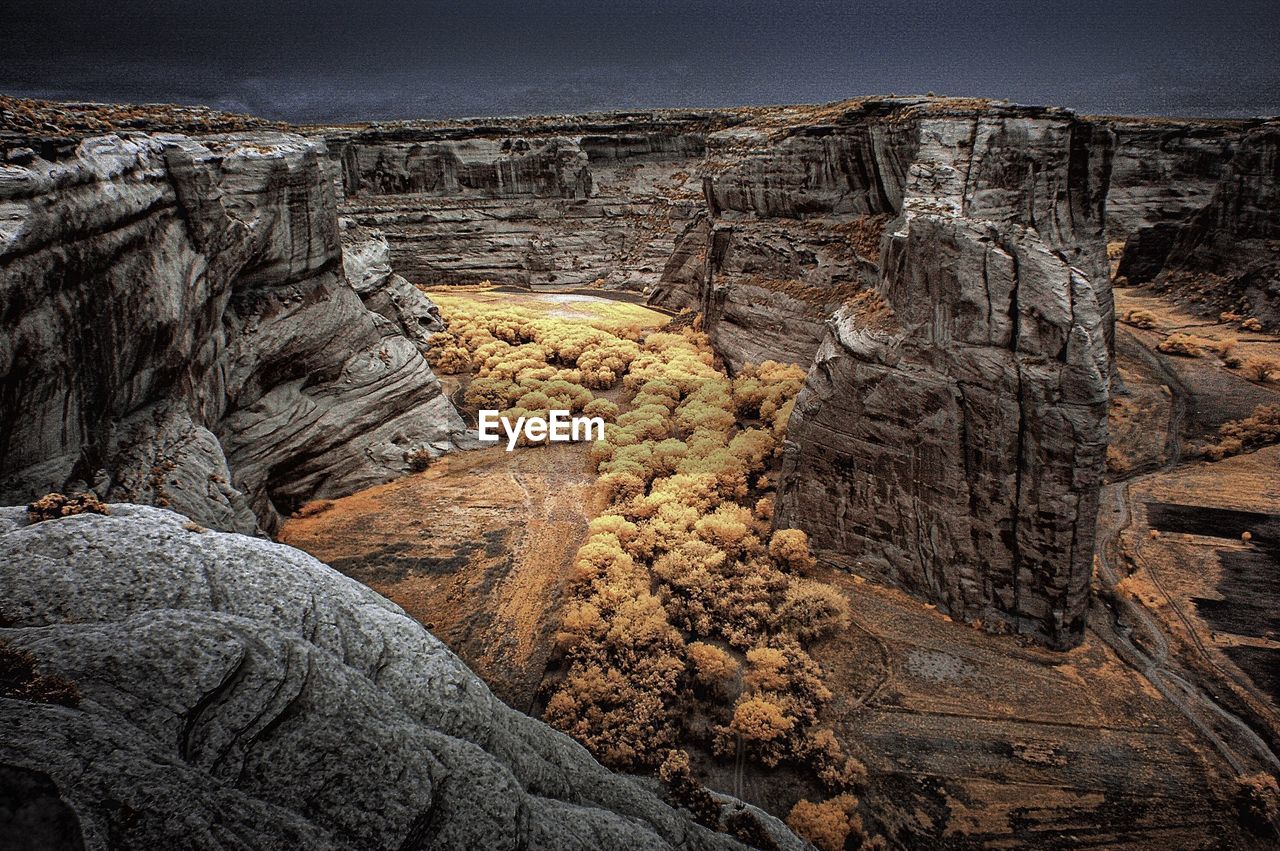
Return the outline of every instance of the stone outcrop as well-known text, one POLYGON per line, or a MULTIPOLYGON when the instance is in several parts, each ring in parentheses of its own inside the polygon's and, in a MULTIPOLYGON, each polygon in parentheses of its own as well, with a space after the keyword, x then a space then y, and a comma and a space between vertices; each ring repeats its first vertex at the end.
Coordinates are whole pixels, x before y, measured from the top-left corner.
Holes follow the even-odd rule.
POLYGON ((1111 307, 1102 232, 1111 133, 1062 111, 991 107, 929 110, 902 117, 891 160, 874 173, 903 175, 887 199, 900 198, 900 216, 889 224, 881 248, 878 296, 844 306, 831 319, 789 426, 774 522, 805 529, 817 551, 833 561, 884 578, 936 603, 957 618, 1028 634, 1058 648, 1080 640, 1092 563, 1094 524, 1106 443, 1111 307))
POLYGON ((1114 119, 1109 122, 1117 137, 1107 201, 1107 239, 1124 245, 1116 273, 1133 285, 1149 281, 1161 271, 1180 228, 1207 205, 1224 175, 1245 128, 1242 122, 1176 122, 1164 120, 1114 119))
POLYGON ((1277 201, 1276 121, 1173 122, 1160 120, 1122 119, 1113 121, 1117 144, 1107 208, 1109 240, 1122 247, 1116 270, 1118 281, 1131 285, 1152 283, 1181 302, 1210 315, 1226 310, 1271 323, 1280 322, 1280 275, 1277 271, 1277 234, 1280 230, 1280 205, 1277 201))
MULTIPOLYGON (((503 705, 446 647, 387 600, 295 549, 244 536, 202 531, 174 513, 144 506, 112 505, 110 516, 83 515, 28 525, 22 508, 0 509, 0 640, 37 658, 40 673, 72 680, 81 697, 75 707, 0 697, 0 800, 17 801, 48 835, 91 848, 732 849, 743 845, 700 827, 637 781, 608 773, 570 738, 503 705)), ((775 819, 755 813, 782 850, 805 848, 775 819)))
POLYGON ((1240 140, 1237 149, 1207 204, 1178 230, 1156 285, 1184 291, 1209 311, 1228 310, 1256 318, 1269 325, 1280 325, 1280 121, 1273 121, 1250 128, 1240 140))
POLYGON ((291 134, 257 131, 195 139, 164 133, 93 136, 47 160, 11 147, 0 173, 0 394, 0 492, 12 502, 67 488, 92 489, 104 498, 166 504, 209 526, 244 531, 273 530, 284 513, 308 498, 339 495, 406 471, 406 452, 447 450, 463 425, 420 352, 433 321, 432 305, 382 266, 384 245, 351 246, 355 289, 345 277, 329 160, 322 145, 291 134))
POLYGON ((393 323, 401 334, 413 342, 425 356, 431 334, 446 329, 437 306, 419 289, 391 269, 391 247, 381 233, 363 228, 348 219, 340 219, 343 266, 346 279, 360 296, 366 308, 393 323))
POLYGON ((602 280, 610 286, 642 289, 657 281, 674 237, 698 206, 698 186, 693 171, 704 155, 706 128, 723 119, 718 112, 588 115, 574 118, 442 123, 419 122, 322 131, 338 169, 344 212, 361 224, 383 230, 392 246, 394 268, 417 284, 475 283, 484 280, 539 288, 587 285, 602 280))

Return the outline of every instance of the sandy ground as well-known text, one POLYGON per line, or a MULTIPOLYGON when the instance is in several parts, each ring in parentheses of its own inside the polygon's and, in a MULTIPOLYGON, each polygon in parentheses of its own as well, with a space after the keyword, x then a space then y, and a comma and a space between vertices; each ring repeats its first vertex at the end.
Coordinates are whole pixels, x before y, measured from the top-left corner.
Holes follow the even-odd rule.
POLYGON ((559 444, 511 452, 496 447, 456 454, 437 461, 427 471, 332 502, 322 513, 288 521, 280 540, 309 552, 388 597, 447 643, 510 705, 528 712, 545 669, 564 600, 563 585, 574 555, 586 533, 589 489, 595 474, 588 469, 587 444, 559 444))

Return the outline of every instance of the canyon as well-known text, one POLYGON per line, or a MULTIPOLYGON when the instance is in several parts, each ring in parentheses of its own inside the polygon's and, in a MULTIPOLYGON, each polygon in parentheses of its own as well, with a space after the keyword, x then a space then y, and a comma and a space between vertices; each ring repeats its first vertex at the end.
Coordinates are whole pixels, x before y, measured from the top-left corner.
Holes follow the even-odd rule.
MULTIPOLYGON (((515 686, 501 680, 506 650, 471 616, 460 653, 489 686, 399 607, 439 618, 520 567, 489 538, 528 552, 523 519, 416 518, 412 541, 386 541, 385 553, 430 549, 428 569, 344 551, 342 533, 377 526, 327 508, 345 498, 412 513, 414 492, 456 468, 503 480, 505 463, 484 459, 454 384, 437 376, 425 357, 446 321, 422 287, 491 284, 528 293, 642 299, 679 327, 702 328, 729 373, 771 359, 807 369, 782 446, 772 525, 806 532, 820 578, 853 601, 853 627, 813 651, 842 677, 832 725, 873 771, 863 815, 896 844, 1045 844, 1055 837, 1138 844, 1255 843, 1231 815, 1235 778, 1275 767, 1275 701, 1261 684, 1275 637, 1265 618, 1214 630, 1184 613, 1209 590, 1134 609, 1118 571, 1122 555, 1171 547, 1183 589, 1195 560, 1141 529, 1181 530, 1187 521, 1130 500, 1130 489, 1173 503, 1181 448, 1276 397, 1219 365, 1177 363, 1156 348, 1165 339, 1122 320, 1135 308, 1155 310, 1163 334, 1220 323, 1246 347, 1269 352, 1280 311, 1280 124, 1096 117, 988 100, 868 98, 826 105, 292 128, 199 110, 160 111, 0 100, 0 503, 19 505, 51 491, 93 491, 112 512, 36 523, 10 508, 0 521, 0 634, 82 688, 82 710, 16 701, 0 756, 8 780, 37 786, 93 848, 125 833, 164 842, 192 828, 180 811, 191 796, 210 847, 244 842, 377 847, 741 847, 663 800, 656 784, 610 774, 570 739, 504 705, 533 710, 555 625, 539 624, 515 686), (357 747, 394 732, 362 777, 321 769, 310 792, 288 787, 309 769, 306 739, 357 747), (448 607, 433 599, 451 545, 469 559, 484 528, 485 582, 458 582, 448 607), (268 542, 293 517, 292 541, 372 585, 391 573, 419 599, 390 602, 293 548, 268 542), (399 808, 367 820, 350 801, 385 781, 399 808), (1117 400, 1161 398, 1145 430, 1115 420, 1117 400), (150 719, 146 740, 116 742, 112 730, 139 714, 150 719), (107 771, 125 775, 130 796, 100 804, 107 771), (1140 460, 1132 482, 1107 464, 1109 446, 1140 460), (128 683, 111 681, 120 654, 147 661, 128 683), (139 824, 133 802, 165 789, 161 806, 139 824), (449 453, 431 475, 402 478, 449 453)), ((702 765, 712 789, 732 789, 777 847, 802 847, 761 805, 802 782, 702 765)), ((577 479, 561 535, 585 535, 577 479)), ((480 496, 517 514, 543 497, 524 495, 480 496)), ((1269 520, 1256 520, 1243 547, 1272 547, 1269 520)))

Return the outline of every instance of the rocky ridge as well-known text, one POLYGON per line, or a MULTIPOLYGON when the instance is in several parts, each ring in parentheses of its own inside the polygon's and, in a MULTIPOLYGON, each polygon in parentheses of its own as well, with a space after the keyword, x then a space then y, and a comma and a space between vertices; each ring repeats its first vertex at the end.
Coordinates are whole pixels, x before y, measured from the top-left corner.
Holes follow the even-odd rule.
MULTIPOLYGON (((387 600, 293 548, 243 536, 204 531, 177 514, 149 507, 112 504, 110 516, 82 515, 28 525, 22 508, 0 509, 1 640, 36 657, 41 673, 71 680, 80 698, 69 705, 0 697, 0 786, 27 790, 22 800, 57 808, 55 827, 77 847, 98 848, 636 848, 727 849, 744 847, 730 837, 703 829, 638 782, 607 772, 570 738, 503 705, 447 648, 387 600)), ((752 811, 780 849, 806 848, 774 818, 752 811)))
POLYGON ((426 297, 380 268, 386 245, 350 243, 348 267, 359 293, 345 274, 328 157, 322 145, 290 134, 261 130, 194 138, 166 133, 127 133, 85 138, 48 160, 27 149, 7 148, 0 172, 0 294, 4 329, 0 336, 0 494, 15 502, 53 490, 92 489, 104 498, 167 504, 206 525, 248 532, 276 529, 280 517, 307 499, 346 493, 405 472, 410 451, 446 452, 464 426, 420 353, 434 320, 426 297))
POLYGON ((986 109, 914 116, 872 174, 901 176, 852 186, 865 194, 884 185, 882 197, 900 204, 881 241, 877 299, 849 303, 832 317, 789 426, 774 523, 802 528, 830 560, 884 578, 934 602, 957 618, 1030 635, 1058 648, 1080 641, 1092 567, 1093 529, 1105 450, 1109 375, 1108 341, 1112 311, 1103 237, 1103 204, 1111 139, 1108 131, 1059 110, 986 109))

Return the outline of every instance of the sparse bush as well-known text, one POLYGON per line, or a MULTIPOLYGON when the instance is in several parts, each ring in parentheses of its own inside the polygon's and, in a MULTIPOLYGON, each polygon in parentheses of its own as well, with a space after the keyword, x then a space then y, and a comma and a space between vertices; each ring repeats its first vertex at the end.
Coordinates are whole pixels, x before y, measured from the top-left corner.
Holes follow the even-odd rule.
POLYGON ((419 448, 406 453, 406 461, 411 471, 417 473, 423 472, 428 469, 433 460, 433 455, 427 448, 419 448))
POLYGON ((1215 341, 1205 338, 1178 332, 1169 335, 1157 345, 1157 349, 1163 353, 1189 357, 1200 357, 1206 349, 1212 350, 1217 348, 1215 341))
POLYGON ((730 654, 714 645, 703 642, 692 642, 686 649, 690 667, 696 682, 709 690, 719 692, 724 692, 737 676, 739 671, 739 666, 730 654))
POLYGON ((848 628, 851 620, 848 603, 840 592, 829 585, 805 579, 792 579, 776 615, 776 624, 778 629, 789 633, 802 641, 811 641, 834 634, 848 628))
POLYGON ((1225 423, 1219 427, 1219 441, 1203 448, 1204 455, 1210 460, 1215 461, 1268 445, 1280 442, 1280 405, 1257 406, 1249 417, 1225 423))
POLYGON ((27 506, 27 518, 29 523, 34 523, 87 513, 110 515, 109 508, 91 493, 78 493, 69 495, 55 492, 46 495, 34 501, 27 506))
POLYGON ((713 830, 718 830, 720 826, 721 807, 714 797, 693 775, 688 753, 682 750, 672 750, 661 763, 658 772, 659 779, 665 784, 672 802, 690 812, 698 823, 713 830))
POLYGON ((1242 370, 1249 379, 1261 383, 1266 383, 1274 380, 1280 376, 1280 360, 1272 358, 1260 357, 1252 357, 1245 360, 1242 365, 1242 370))
POLYGON ((1138 308, 1134 308, 1124 312, 1121 317, 1121 321, 1138 328, 1147 329, 1152 329, 1156 327, 1158 323, 1158 319, 1154 313, 1148 310, 1138 308))
POLYGON ((769 544, 769 553, 782 564, 794 571, 802 571, 814 566, 815 562, 810 553, 807 534, 801 530, 795 529, 785 529, 774 532, 769 544))
POLYGON ((843 794, 819 803, 813 803, 807 800, 798 801, 786 819, 787 823, 796 833, 809 841, 820 851, 842 851, 852 836, 855 840, 855 848, 862 838, 862 822, 857 814, 858 800, 854 795, 843 794))
POLYGON ((1263 324, 1257 317, 1250 317, 1241 321, 1239 326, 1242 330, 1256 332, 1261 332, 1263 329, 1263 324))

